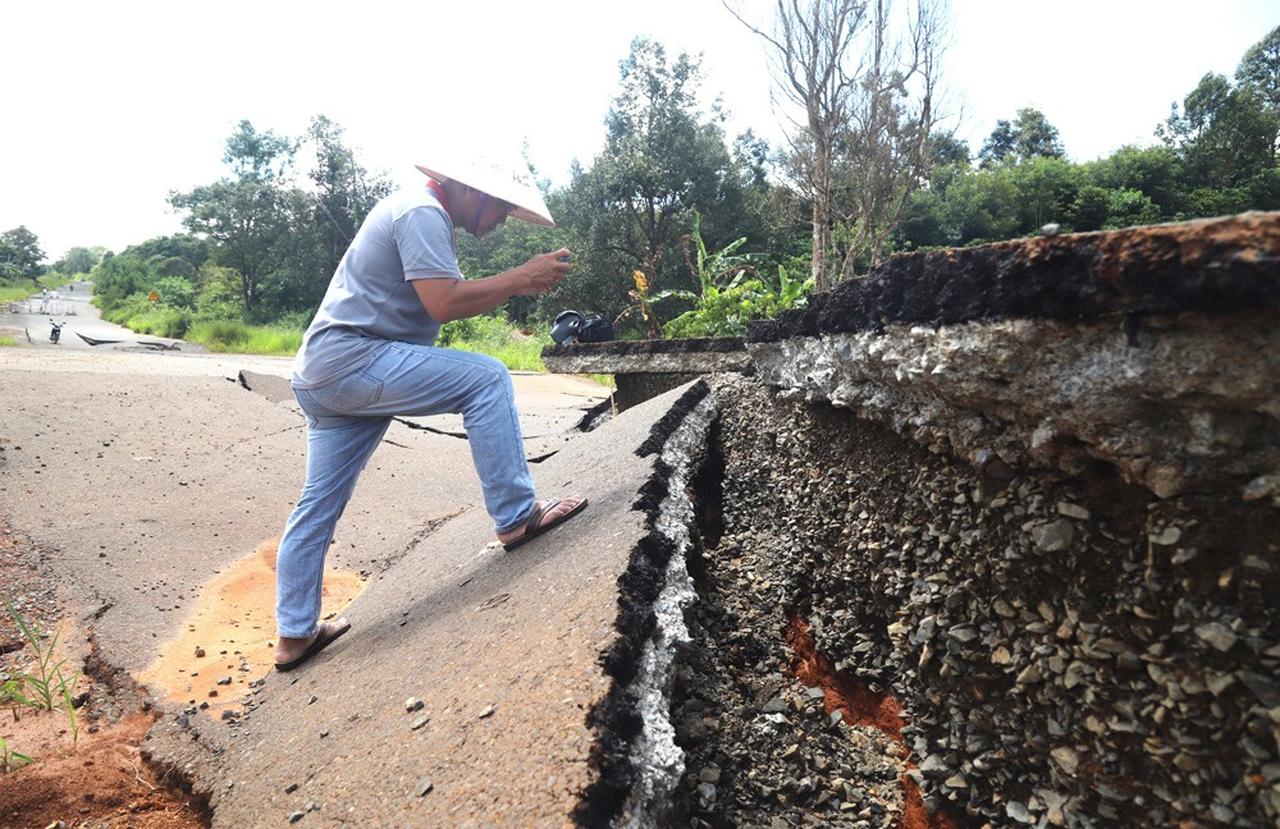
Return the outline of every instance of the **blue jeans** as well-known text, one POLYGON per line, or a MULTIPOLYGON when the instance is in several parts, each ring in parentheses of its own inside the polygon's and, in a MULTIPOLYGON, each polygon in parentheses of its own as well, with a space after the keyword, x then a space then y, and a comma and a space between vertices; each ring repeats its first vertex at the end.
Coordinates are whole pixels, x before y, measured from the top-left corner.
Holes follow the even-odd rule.
POLYGON ((304 638, 316 631, 320 610, 324 559, 338 521, 353 492, 357 478, 384 435, 394 415, 425 415, 462 412, 475 466, 481 481, 485 505, 498 533, 516 529, 534 509, 534 488, 526 461, 510 375, 501 363, 485 355, 389 341, 361 368, 325 386, 294 391, 307 419, 307 463, 305 484, 280 541, 277 559, 277 629, 281 637, 304 638))

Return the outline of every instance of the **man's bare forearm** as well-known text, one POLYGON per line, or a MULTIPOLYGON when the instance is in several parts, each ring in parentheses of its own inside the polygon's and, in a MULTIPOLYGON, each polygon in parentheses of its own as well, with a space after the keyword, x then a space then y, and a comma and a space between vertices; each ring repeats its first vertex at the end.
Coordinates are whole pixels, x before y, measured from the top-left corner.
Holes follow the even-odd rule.
POLYGON ((459 279, 439 286, 432 298, 426 298, 419 287, 419 295, 433 319, 441 323, 483 314, 500 306, 520 291, 520 278, 515 269, 489 277, 471 280, 459 279))

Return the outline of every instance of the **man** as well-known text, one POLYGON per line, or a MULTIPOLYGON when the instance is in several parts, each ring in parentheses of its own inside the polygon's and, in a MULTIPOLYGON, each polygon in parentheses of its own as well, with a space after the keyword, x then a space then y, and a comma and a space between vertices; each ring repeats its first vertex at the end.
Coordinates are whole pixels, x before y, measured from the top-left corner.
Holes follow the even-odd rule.
POLYGON ((454 244, 455 226, 481 237, 512 217, 550 227, 554 220, 526 170, 477 160, 443 167, 418 167, 428 178, 423 187, 400 191, 379 202, 367 217, 337 269, 295 360, 292 387, 308 421, 307 480, 280 542, 277 560, 277 669, 292 670, 350 629, 345 618, 318 625, 324 558, 338 520, 362 470, 394 416, 462 412, 486 507, 500 542, 509 551, 573 516, 586 507, 586 499, 568 498, 550 503, 537 501, 526 462, 510 376, 503 365, 490 357, 432 346, 441 323, 489 312, 514 296, 540 294, 560 283, 570 266, 568 249, 539 255, 515 269, 483 279, 465 280, 459 271, 454 244))

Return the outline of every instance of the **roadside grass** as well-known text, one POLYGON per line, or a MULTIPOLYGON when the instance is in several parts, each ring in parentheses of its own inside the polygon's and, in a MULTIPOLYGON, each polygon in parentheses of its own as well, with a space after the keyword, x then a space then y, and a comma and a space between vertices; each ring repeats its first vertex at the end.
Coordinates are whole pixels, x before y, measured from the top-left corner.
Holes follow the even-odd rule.
POLYGON ((544 330, 520 329, 504 316, 493 316, 481 316, 451 321, 442 326, 436 342, 437 346, 487 355, 499 360, 510 370, 523 371, 546 372, 546 368, 541 359, 542 348, 551 343, 549 332, 544 330))
MULTIPOLYGON (((235 320, 193 320, 189 312, 161 304, 155 307, 125 304, 102 314, 104 318, 140 333, 200 343, 213 352, 293 356, 300 347, 304 331, 299 327, 288 325, 251 325, 235 320)), ((513 371, 547 372, 540 353, 551 341, 548 330, 521 328, 500 315, 475 317, 449 322, 442 326, 436 345, 492 356, 513 371)), ((613 388, 612 378, 604 374, 591 378, 613 388)))
POLYGON ((0 347, 8 347, 17 346, 17 341, 13 337, 7 336, 0 336, 0 347))
POLYGON ((203 344, 211 351, 223 353, 237 353, 279 356, 293 356, 301 345, 303 332, 293 328, 274 326, 254 326, 235 321, 214 320, 194 323, 185 333, 186 340, 203 344))
POLYGON ((85 274, 65 275, 58 273, 49 273, 38 278, 38 285, 28 279, 14 280, 0 280, 0 303, 16 302, 40 293, 41 286, 52 290, 59 289, 73 281, 79 281, 87 278, 85 274))
POLYGON ((187 333, 189 318, 181 310, 161 307, 131 313, 118 311, 103 314, 104 318, 128 328, 138 333, 176 339, 181 338, 187 333))
POLYGON ((0 303, 16 302, 25 299, 34 293, 39 293, 38 290, 33 290, 32 284, 29 281, 17 284, 0 283, 0 303))
POLYGON ((52 290, 61 288, 70 283, 80 281, 88 281, 89 276, 85 273, 73 274, 65 274, 58 272, 51 272, 38 277, 39 284, 52 290))

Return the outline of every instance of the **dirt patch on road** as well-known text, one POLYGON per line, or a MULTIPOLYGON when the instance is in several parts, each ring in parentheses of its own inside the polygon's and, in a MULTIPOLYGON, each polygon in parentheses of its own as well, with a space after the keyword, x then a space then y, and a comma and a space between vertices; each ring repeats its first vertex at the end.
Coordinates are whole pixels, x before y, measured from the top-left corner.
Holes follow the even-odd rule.
MULTIPOLYGON (((37 711, 26 706, 0 703, 0 736, 8 750, 24 757, 9 756, 13 770, 0 773, 0 826, 43 827, 51 825, 169 829, 190 829, 209 825, 204 803, 180 790, 140 757, 139 746, 154 719, 139 691, 102 663, 94 648, 90 634, 74 625, 73 617, 60 602, 47 562, 50 554, 0 520, 0 598, 10 603, 27 625, 42 632, 41 648, 54 648, 54 661, 65 659, 62 675, 74 679, 71 694, 74 719, 66 709, 65 698, 56 702, 54 711, 37 711), (55 630, 58 634, 56 649, 52 644, 55 630)), ((9 682, 26 697, 37 696, 21 678, 24 673, 37 673, 35 654, 6 610, 0 617, 0 683, 9 682)))
POLYGON ((67 826, 134 827, 141 829, 187 829, 209 825, 204 807, 195 798, 170 788, 140 757, 138 746, 154 719, 149 714, 135 713, 115 724, 102 727, 95 734, 82 733, 74 750, 65 734, 66 717, 59 711, 23 717, 24 731, 46 731, 43 742, 23 746, 37 758, 33 764, 0 777, 0 823, 16 827, 45 827, 61 821, 67 826))
MULTIPOLYGON (((252 554, 240 560, 204 586, 194 614, 181 634, 164 646, 158 658, 135 676, 137 681, 182 703, 214 711, 238 710, 244 696, 274 665, 275 626, 274 619, 277 538, 265 542, 252 554)), ((366 582, 355 572, 326 568, 324 579, 322 616, 336 614, 360 593, 366 582)))

